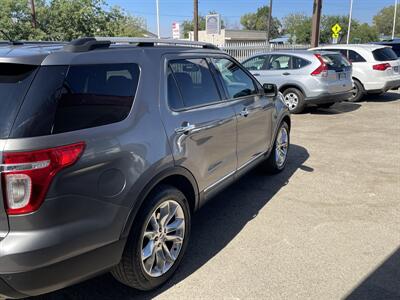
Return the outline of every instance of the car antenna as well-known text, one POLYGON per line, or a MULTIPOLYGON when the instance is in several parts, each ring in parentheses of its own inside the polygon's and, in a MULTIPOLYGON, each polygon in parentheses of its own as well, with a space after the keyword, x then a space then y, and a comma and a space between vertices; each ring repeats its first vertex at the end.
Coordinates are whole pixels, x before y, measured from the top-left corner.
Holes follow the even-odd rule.
POLYGON ((13 45, 17 45, 22 44, 22 42, 16 41, 11 38, 4 30, 0 29, 0 31, 9 42, 13 45))

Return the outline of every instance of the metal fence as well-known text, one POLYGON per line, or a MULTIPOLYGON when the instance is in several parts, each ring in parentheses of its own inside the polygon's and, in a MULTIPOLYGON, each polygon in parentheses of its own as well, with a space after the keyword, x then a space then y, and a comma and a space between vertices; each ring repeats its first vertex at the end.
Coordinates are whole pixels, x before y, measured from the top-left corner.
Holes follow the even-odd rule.
POLYGON ((270 44, 266 42, 238 42, 234 43, 228 43, 224 46, 220 46, 220 49, 226 52, 237 59, 237 60, 241 61, 255 54, 269 51, 278 50, 303 50, 308 49, 311 45, 294 44, 296 45, 274 44, 270 44))

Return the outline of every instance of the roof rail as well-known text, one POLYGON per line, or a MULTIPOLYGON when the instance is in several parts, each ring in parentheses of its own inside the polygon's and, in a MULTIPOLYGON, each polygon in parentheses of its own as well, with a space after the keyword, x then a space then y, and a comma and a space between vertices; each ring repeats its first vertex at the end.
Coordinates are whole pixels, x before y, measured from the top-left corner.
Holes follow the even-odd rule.
POLYGON ((214 49, 219 50, 219 48, 214 45, 210 43, 183 40, 171 39, 166 39, 144 38, 120 37, 96 37, 95 39, 98 41, 107 41, 116 44, 137 44, 138 47, 143 46, 165 45, 188 46, 197 47, 201 48, 210 49, 214 49))
POLYGON ((110 46, 111 42, 107 40, 98 40, 92 37, 88 37, 86 38, 82 38, 76 39, 67 44, 63 47, 64 51, 71 52, 84 52, 96 49, 103 48, 107 48, 110 46))

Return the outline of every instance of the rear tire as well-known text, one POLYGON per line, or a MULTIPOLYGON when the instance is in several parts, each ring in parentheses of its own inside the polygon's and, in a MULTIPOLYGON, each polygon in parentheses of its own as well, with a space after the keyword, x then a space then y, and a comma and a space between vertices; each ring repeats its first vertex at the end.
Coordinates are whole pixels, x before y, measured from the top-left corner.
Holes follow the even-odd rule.
POLYGON ((353 79, 354 84, 353 89, 353 93, 352 97, 351 97, 346 101, 351 102, 356 102, 360 101, 363 97, 365 93, 364 87, 363 86, 357 79, 353 79))
POLYGON ((275 138, 274 144, 269 157, 264 163, 262 167, 264 168, 267 173, 274 174, 281 172, 285 167, 287 162, 287 158, 290 146, 290 133, 288 124, 286 122, 282 122, 278 130, 277 134, 275 138))
POLYGON ((162 285, 173 275, 180 263, 187 247, 190 234, 190 230, 191 218, 189 206, 185 195, 180 191, 172 186, 166 185, 160 185, 151 193, 138 213, 131 230, 120 262, 111 272, 115 279, 128 286, 136 289, 145 291, 154 289, 162 285))
POLYGON ((283 91, 283 96, 284 102, 289 109, 291 113, 296 114, 300 113, 304 110, 305 106, 305 102, 303 93, 298 89, 296 88, 289 88, 283 91))

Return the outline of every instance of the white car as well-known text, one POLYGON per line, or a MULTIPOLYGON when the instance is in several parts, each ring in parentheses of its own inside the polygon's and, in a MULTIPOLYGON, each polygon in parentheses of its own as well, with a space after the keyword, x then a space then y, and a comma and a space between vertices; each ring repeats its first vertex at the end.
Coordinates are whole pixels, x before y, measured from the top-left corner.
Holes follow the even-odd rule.
POLYGON ((365 93, 374 93, 378 94, 383 93, 391 89, 398 89, 400 86, 400 75, 399 71, 400 65, 400 61, 394 51, 389 46, 369 44, 338 44, 334 45, 327 45, 309 49, 310 50, 323 50, 339 52, 346 56, 353 65, 353 77, 354 85, 353 94, 349 101, 355 102, 360 100, 365 93))

